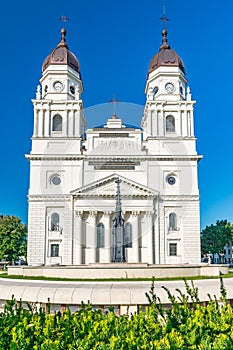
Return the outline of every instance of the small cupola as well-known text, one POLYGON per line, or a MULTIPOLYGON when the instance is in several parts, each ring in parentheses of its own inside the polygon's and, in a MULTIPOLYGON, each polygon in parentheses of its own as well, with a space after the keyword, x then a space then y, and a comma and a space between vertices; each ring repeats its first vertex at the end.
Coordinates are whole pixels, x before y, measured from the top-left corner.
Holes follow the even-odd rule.
POLYGON ((78 60, 76 56, 70 51, 66 42, 66 31, 63 27, 61 30, 61 39, 56 48, 52 50, 52 51, 47 57, 44 61, 42 67, 42 72, 43 72, 51 65, 67 65, 75 71, 80 74, 80 65, 78 60))
POLYGON ((171 49, 170 45, 168 44, 167 37, 167 30, 163 28, 162 35, 162 44, 158 53, 155 54, 152 59, 149 66, 148 73, 149 74, 159 67, 164 66, 179 67, 181 71, 185 74, 185 68, 184 64, 182 60, 178 55, 175 50, 171 49))

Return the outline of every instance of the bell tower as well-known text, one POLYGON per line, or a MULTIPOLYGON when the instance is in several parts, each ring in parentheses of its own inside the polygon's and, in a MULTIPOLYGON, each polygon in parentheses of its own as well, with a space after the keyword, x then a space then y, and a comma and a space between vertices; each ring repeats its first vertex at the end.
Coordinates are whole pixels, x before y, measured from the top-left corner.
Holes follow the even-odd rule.
POLYGON ((151 138, 185 138, 194 139, 193 117, 193 107, 196 102, 191 100, 190 88, 187 86, 187 82, 184 63, 177 53, 169 46, 167 38, 167 30, 163 28, 162 35, 162 44, 158 53, 153 56, 149 66, 145 89, 146 97, 146 101, 144 117, 142 120, 142 126, 144 129, 144 139, 151 138))
POLYGON ((36 92, 36 98, 32 100, 34 108, 34 123, 31 152, 26 156, 30 162, 30 185, 28 198, 29 204, 29 215, 28 224, 29 228, 28 249, 28 264, 49 264, 53 263, 66 264, 71 264, 71 255, 66 253, 65 258, 61 258, 66 250, 70 250, 72 237, 69 237, 71 230, 66 221, 68 217, 71 222, 71 214, 70 191, 81 186, 82 182, 82 149, 84 138, 85 123, 84 110, 82 99, 83 87, 78 58, 69 50, 66 40, 66 31, 63 27, 61 31, 61 39, 57 46, 45 59, 42 66, 42 76, 36 92), (37 242, 37 247, 35 250, 35 242, 37 242))
POLYGON ((200 255, 200 226, 199 195, 197 171, 197 163, 202 157, 196 154, 196 138, 194 134, 194 102, 191 97, 190 89, 187 85, 187 81, 184 63, 178 54, 169 45, 167 37, 167 31, 164 25, 162 32, 162 43, 158 52, 153 56, 149 65, 145 88, 146 100, 141 126, 143 130, 143 144, 150 160, 148 164, 148 187, 155 189, 159 192, 159 202, 156 214, 158 218, 157 227, 154 225, 155 246, 157 250, 156 263, 163 263, 198 262, 200 255))
POLYGON ((32 100, 34 107, 34 124, 33 141, 37 138, 65 138, 80 137, 84 134, 85 122, 83 115, 83 104, 81 98, 83 90, 79 63, 76 57, 68 48, 66 41, 66 31, 63 27, 61 31, 61 39, 57 46, 48 56, 43 63, 42 68, 42 76, 40 80, 40 84, 37 88, 36 99, 32 100))

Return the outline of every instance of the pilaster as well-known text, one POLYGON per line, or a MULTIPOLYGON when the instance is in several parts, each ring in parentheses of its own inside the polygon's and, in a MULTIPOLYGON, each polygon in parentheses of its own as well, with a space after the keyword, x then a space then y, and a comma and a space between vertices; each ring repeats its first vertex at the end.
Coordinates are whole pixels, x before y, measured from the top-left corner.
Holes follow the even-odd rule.
POLYGON ((76 214, 74 217, 74 228, 73 247, 73 264, 76 265, 80 265, 82 262, 82 234, 81 236, 82 231, 83 221, 82 217, 83 213, 82 211, 76 211, 75 214, 76 214))
POLYGON ((149 264, 153 264, 154 263, 153 258, 153 250, 154 246, 153 237, 153 219, 152 221, 153 215, 151 211, 147 211, 146 213, 145 211, 145 220, 147 229, 145 234, 143 238, 144 242, 147 242, 147 261, 149 264))

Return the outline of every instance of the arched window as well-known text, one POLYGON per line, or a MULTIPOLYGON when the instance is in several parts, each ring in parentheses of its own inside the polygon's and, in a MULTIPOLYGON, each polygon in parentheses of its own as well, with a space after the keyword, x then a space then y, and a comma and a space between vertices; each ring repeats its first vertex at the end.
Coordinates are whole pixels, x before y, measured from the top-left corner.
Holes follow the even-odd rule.
POLYGON ((169 216, 169 230, 176 230, 177 228, 177 217, 175 213, 170 213, 169 216))
POLYGON ((124 244, 126 248, 132 248, 132 225, 130 223, 126 223, 125 228, 124 244))
POLYGON ((105 242, 105 228, 103 224, 101 223, 100 222, 97 226, 97 248, 104 248, 105 242))
POLYGON ((52 131, 62 131, 62 117, 60 115, 56 115, 53 117, 52 124, 52 131))
POLYGON ((175 118, 171 115, 170 115, 166 117, 166 132, 175 132, 175 118))
POLYGON ((57 213, 52 213, 51 218, 51 231, 59 231, 59 214, 57 213))

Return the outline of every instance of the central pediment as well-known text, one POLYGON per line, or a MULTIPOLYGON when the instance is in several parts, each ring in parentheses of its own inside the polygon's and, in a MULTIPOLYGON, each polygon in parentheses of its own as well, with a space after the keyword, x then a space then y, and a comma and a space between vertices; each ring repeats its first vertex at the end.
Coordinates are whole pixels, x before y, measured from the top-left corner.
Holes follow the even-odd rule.
POLYGON ((100 179, 85 186, 79 188, 71 192, 72 196, 83 197, 115 197, 117 188, 116 180, 119 179, 120 181, 120 189, 122 197, 156 197, 158 194, 158 192, 147 187, 117 174, 114 174, 107 177, 100 179))

